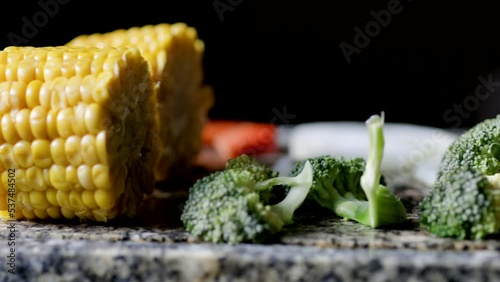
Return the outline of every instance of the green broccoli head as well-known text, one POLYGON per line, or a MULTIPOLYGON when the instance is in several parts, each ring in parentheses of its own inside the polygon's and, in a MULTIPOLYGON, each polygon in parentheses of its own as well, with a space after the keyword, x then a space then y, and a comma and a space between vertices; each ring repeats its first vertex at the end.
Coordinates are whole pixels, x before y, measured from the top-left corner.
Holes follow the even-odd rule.
POLYGON ((329 155, 323 155, 317 157, 309 158, 305 161, 298 162, 291 171, 290 175, 295 176, 301 172, 306 161, 310 162, 313 168, 313 183, 311 189, 307 198, 313 200, 323 207, 330 209, 334 209, 334 204, 337 197, 353 197, 362 200, 366 200, 366 197, 360 185, 360 178, 364 171, 365 160, 361 158, 348 159, 340 157, 337 158, 329 155))
POLYGON ((277 177, 269 178, 263 181, 256 181, 254 166, 246 171, 247 166, 235 167, 213 173, 197 181, 189 190, 189 195, 181 215, 181 219, 187 231, 206 241, 216 243, 226 242, 232 244, 243 242, 264 242, 274 234, 282 230, 285 225, 293 223, 293 213, 302 204, 308 193, 312 183, 312 169, 310 165, 304 168, 303 172, 295 177, 277 177), (289 185, 291 189, 283 200, 275 205, 270 205, 261 199, 261 191, 269 191, 274 185, 289 185))
MULTIPOLYGON (((377 227, 398 224, 406 221, 406 210, 399 198, 389 189, 384 185, 385 181, 380 172, 380 164, 382 159, 384 142, 382 129, 383 123, 383 116, 372 116, 367 122, 370 140, 369 145, 369 154, 367 160, 360 158, 349 159, 325 155, 306 159, 313 166, 313 184, 307 197, 322 206, 331 210, 337 215, 346 219, 353 220, 372 227, 377 227)), ((303 162, 299 162, 291 171, 291 175, 298 173, 301 169, 303 162)))
POLYGON ((462 166, 467 166, 478 170, 487 175, 491 175, 500 172, 500 115, 495 118, 485 120, 465 132, 453 142, 445 153, 440 165, 439 174, 446 174, 453 171, 462 166))
POLYGON ((497 233, 500 227, 500 214, 496 207, 500 200, 498 187, 494 188, 488 179, 482 172, 469 166, 458 167, 453 173, 443 174, 435 183, 433 188, 420 203, 420 224, 434 234, 440 237, 455 237, 461 239, 479 239, 483 238, 487 235, 497 233))
POLYGON ((500 175, 500 115, 495 118, 488 119, 476 125, 460 136, 450 146, 444 155, 438 171, 438 176, 431 190, 420 203, 420 223, 422 227, 439 237, 454 237, 462 239, 481 239, 486 236, 500 233, 500 184, 498 180, 500 175))
POLYGON ((185 224, 185 229, 207 241, 216 242, 235 242, 259 240, 259 234, 273 233, 281 228, 282 222, 272 214, 269 207, 261 203, 259 193, 254 188, 253 176, 249 171, 233 169, 214 173, 197 181, 190 189, 189 198, 184 207, 181 219, 185 224))

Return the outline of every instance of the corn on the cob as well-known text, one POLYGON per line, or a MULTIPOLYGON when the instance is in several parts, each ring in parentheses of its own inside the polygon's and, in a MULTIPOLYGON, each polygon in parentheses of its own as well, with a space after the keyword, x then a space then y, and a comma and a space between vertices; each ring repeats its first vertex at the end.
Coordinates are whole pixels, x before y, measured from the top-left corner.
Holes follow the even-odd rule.
POLYGON ((137 48, 92 48, 59 46, 55 47, 8 47, 0 52, 0 182, 0 210, 5 211, 7 207, 8 175, 9 169, 15 169, 15 219, 77 218, 84 220, 106 221, 121 216, 134 216, 145 194, 152 192, 154 181, 153 170, 158 160, 159 143, 158 130, 158 117, 155 106, 155 97, 157 89, 151 77, 149 66, 137 48))
POLYGON ((157 97, 157 104, 160 115, 160 130, 163 147, 160 161, 155 172, 157 182, 167 180, 170 175, 182 175, 192 164, 194 159, 201 149, 201 132, 209 111, 213 104, 214 96, 211 87, 203 84, 203 66, 204 42, 198 38, 196 29, 183 23, 165 24, 163 24, 151 25, 118 30, 106 33, 98 33, 78 36, 65 45, 72 46, 94 46, 98 47, 111 46, 137 46, 146 60, 150 62, 153 78, 159 83, 160 87, 157 97))

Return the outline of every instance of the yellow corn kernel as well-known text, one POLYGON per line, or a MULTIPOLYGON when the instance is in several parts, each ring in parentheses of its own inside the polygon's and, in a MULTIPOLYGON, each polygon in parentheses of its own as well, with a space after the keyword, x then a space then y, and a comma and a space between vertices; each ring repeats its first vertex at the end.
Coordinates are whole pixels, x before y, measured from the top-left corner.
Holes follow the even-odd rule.
POLYGON ((65 90, 67 82, 67 78, 63 77, 59 77, 54 79, 50 85, 51 92, 50 99, 50 104, 52 109, 65 109, 68 105, 66 104, 66 100, 67 100, 65 96, 66 94, 65 90))
POLYGON ((70 136, 70 137, 66 139, 65 147, 65 151, 67 159, 72 166, 78 167, 83 161, 83 159, 80 146, 81 144, 81 138, 78 136, 70 136))
POLYGON ((57 116, 57 130, 60 136, 64 138, 67 138, 73 134, 73 125, 75 118, 74 113, 72 108, 65 108, 60 111, 59 112, 57 116))
POLYGON ((26 107, 25 92, 26 94, 26 83, 22 82, 12 82, 9 93, 9 103, 12 109, 21 109, 26 107))
POLYGON ((108 166, 99 164, 97 164, 92 167, 92 176, 93 182, 97 188, 97 189, 101 189, 105 190, 110 189, 112 185, 112 181, 110 173, 110 170, 108 166))
POLYGON ((65 166, 69 165, 69 163, 66 157, 65 146, 65 140, 61 138, 55 138, 57 139, 53 139, 50 145, 50 151, 52 159, 54 163, 61 166, 65 166))
POLYGON ((33 135, 31 131, 30 120, 30 110, 26 108, 23 109, 16 113, 16 117, 15 126, 18 136, 23 140, 30 141, 32 141, 33 137, 33 135))
POLYGON ((108 100, 109 98, 109 85, 116 82, 113 79, 113 73, 111 72, 103 72, 99 74, 96 82, 96 86, 92 94, 92 96, 93 100, 97 103, 102 103, 108 100))
POLYGON ((90 58, 84 58, 77 61, 75 67, 75 75, 77 75, 79 77, 84 77, 90 74, 91 73, 91 69, 92 59, 90 58))
POLYGON ((94 183, 93 184, 92 173, 92 167, 91 167, 87 165, 81 165, 78 167, 77 174, 78 178, 81 185, 81 186, 85 188, 85 189, 92 190, 96 189, 96 187, 94 183))
POLYGON ((115 194, 113 190, 105 190, 97 189, 99 190, 95 190, 94 197, 95 197, 95 201, 99 207, 105 210, 108 210, 114 207, 116 200, 115 194))
POLYGON ((0 147, 0 160, 5 170, 9 169, 10 168, 15 168, 17 167, 17 163, 15 159, 13 150, 13 146, 7 143, 3 143, 0 147))
POLYGON ((75 66, 77 61, 76 58, 73 58, 67 57, 62 61, 61 68, 61 73, 63 77, 69 78, 74 77, 76 73, 75 66))
POLYGON ((58 219, 61 218, 61 212, 59 207, 55 206, 50 206, 46 211, 47 215, 54 219, 58 219))
POLYGON ((36 209, 33 211, 36 218, 42 219, 46 219, 50 216, 49 215, 46 210, 42 210, 36 209))
POLYGON ((100 73, 103 69, 102 67, 104 62, 104 58, 100 57, 95 57, 97 58, 94 58, 91 64, 91 69, 90 69, 92 74, 96 74, 100 73))
POLYGON ((29 193, 29 198, 32 206, 36 209, 42 209, 44 210, 49 207, 49 203, 44 192, 42 192, 34 190, 29 193))
POLYGON ((34 166, 32 166, 26 170, 26 177, 28 181, 29 186, 33 188, 34 190, 39 191, 45 191, 48 187, 44 180, 43 172, 41 168, 34 166))
MULTIPOLYGON (((63 52, 59 52, 57 51, 62 49, 58 47, 56 47, 49 50, 47 50, 46 60, 48 61, 51 60, 56 60, 61 59, 64 57, 64 53, 63 52)), ((58 67, 56 66, 61 65, 59 64, 55 66, 58 67)))
POLYGON ((44 80, 48 81, 61 76, 62 74, 61 67, 62 63, 62 59, 60 58, 52 58, 50 59, 48 58, 45 65, 43 72, 44 78, 44 80))
POLYGON ((69 199, 70 205, 73 211, 81 211, 86 209, 86 208, 82 200, 81 193, 81 192, 76 190, 72 190, 69 195, 69 199))
POLYGON ((48 116, 48 112, 47 111, 44 107, 40 106, 36 106, 30 113, 30 125, 31 131, 34 137, 34 138, 41 139, 46 139, 48 138, 47 131, 47 121, 46 117, 48 116))
POLYGON ((89 133, 88 132, 85 125, 85 119, 86 107, 87 106, 82 103, 80 103, 73 108, 74 118, 74 120, 72 124, 72 129, 75 134, 79 136, 81 136, 87 133, 89 133))
POLYGON ((52 164, 51 147, 50 148, 51 143, 47 140, 41 139, 37 139, 32 142, 31 147, 31 153, 33 160, 33 162, 37 167, 42 168, 48 168, 52 164))
POLYGON ((68 191, 72 188, 66 180, 66 167, 59 165, 52 165, 49 172, 50 176, 50 181, 51 185, 60 191, 68 191))
POLYGON ((21 211, 23 218, 24 216, 27 220, 28 219, 32 220, 36 218, 36 216, 33 210, 23 209, 21 211))
POLYGON ((99 162, 99 158, 97 154, 97 150, 96 145, 95 136, 90 134, 87 134, 82 137, 81 142, 80 149, 81 147, 81 155, 84 163, 91 166, 98 163, 99 162))
POLYGON ((54 139, 58 137, 59 137, 58 131, 57 128, 57 122, 58 110, 54 109, 52 109, 48 111, 46 119, 47 134, 50 139, 54 139))
POLYGON ((51 85, 51 83, 42 83, 40 86, 39 92, 38 95, 38 103, 46 109, 50 109, 51 103, 51 94, 52 92, 50 87, 51 85))
POLYGON ((12 63, 19 62, 24 56, 24 54, 20 52, 15 52, 18 51, 19 51, 19 47, 13 46, 9 47, 6 47, 6 50, 13 51, 8 53, 7 54, 7 65, 8 63, 12 63))
POLYGON ((16 81, 17 79, 17 73, 18 61, 13 61, 13 63, 8 62, 5 66, 5 80, 8 81, 16 81))
POLYGON ((26 178, 26 170, 24 169, 16 169, 15 176, 16 182, 15 180, 16 186, 15 184, 16 191, 30 192, 32 189, 32 188, 29 184, 26 178))
POLYGON ((15 128, 14 122, 12 116, 13 115, 15 115, 15 111, 11 113, 13 114, 9 113, 3 115, 1 121, 1 129, 2 135, 4 140, 11 144, 14 144, 20 139, 15 128))
POLYGON ((43 174, 43 178, 44 182, 48 184, 50 186, 51 186, 50 181, 50 168, 51 167, 42 169, 43 174))
POLYGON ((99 207, 96 202, 94 196, 94 191, 90 190, 83 190, 81 196, 83 204, 88 208, 92 209, 96 209, 99 208, 99 207))
POLYGON ((84 117, 85 123, 85 124, 87 131, 93 134, 97 134, 102 128, 102 124, 103 125, 106 118, 104 114, 104 109, 99 104, 93 103, 86 108, 86 109, 84 117))
POLYGON ((76 215, 74 211, 69 208, 61 208, 61 214, 66 218, 70 219, 75 218, 76 215))
POLYGON ((58 190, 56 194, 56 197, 58 205, 59 206, 62 208, 69 209, 71 209, 69 199, 69 191, 66 191, 58 190))
POLYGON ((35 78, 36 80, 40 80, 44 81, 44 75, 45 61, 38 61, 35 70, 35 78))
MULTIPOLYGON (((24 191, 20 191, 16 189, 16 206, 18 205, 23 206, 27 209, 32 211, 32 207, 29 200, 29 194, 24 191)), ((17 183, 16 184, 17 186, 17 183)))
POLYGON ((2 115, 2 116, 7 113, 10 112, 11 108, 9 102, 9 95, 11 83, 7 82, 2 82, 4 83, 0 83, 0 115, 2 115))
POLYGON ((95 140, 96 147, 96 151, 99 158, 100 162, 104 164, 108 164, 107 148, 106 143, 106 135, 105 131, 102 131, 98 133, 95 140))
POLYGON ((17 76, 18 80, 27 83, 35 79, 36 75, 36 68, 37 62, 35 59, 31 58, 32 59, 27 59, 20 62, 19 61, 18 67, 18 71, 17 76))
POLYGON ((83 188, 80 184, 79 180, 78 179, 78 172, 77 167, 71 165, 66 167, 66 182, 71 186, 73 190, 82 190, 83 188))
POLYGON ((31 143, 27 141, 19 141, 14 145, 13 149, 14 157, 18 166, 19 167, 24 168, 28 168, 32 166, 33 166, 33 160, 31 152, 31 143))
POLYGON ((51 188, 46 191, 47 202, 48 201, 52 206, 56 207, 59 206, 57 199, 57 196, 58 190, 54 189, 55 188, 51 188))
MULTIPOLYGON (((38 61, 45 62, 47 58, 48 49, 44 48, 38 48, 35 50, 30 50, 34 59, 38 61)), ((11 47, 7 47, 7 49, 9 48, 11 47)))
POLYGON ((67 82, 65 90, 65 95, 67 104, 71 106, 76 106, 80 100, 80 93, 79 91, 82 79, 81 76, 71 76, 67 82))

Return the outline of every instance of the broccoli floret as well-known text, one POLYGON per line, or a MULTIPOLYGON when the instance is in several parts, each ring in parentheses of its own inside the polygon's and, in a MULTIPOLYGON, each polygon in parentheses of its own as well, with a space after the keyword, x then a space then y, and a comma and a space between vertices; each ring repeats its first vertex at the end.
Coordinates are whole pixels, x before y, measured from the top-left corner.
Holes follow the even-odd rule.
MULTIPOLYGON (((237 157, 229 159, 226 164, 225 169, 242 169, 250 172, 253 181, 258 182, 277 177, 279 173, 275 171, 270 167, 260 162, 254 157, 244 154, 237 157)), ((278 193, 275 193, 276 191, 275 187, 270 186, 259 192, 262 201, 268 203, 276 198, 278 193)))
MULTIPOLYGON (((366 121, 369 132, 369 153, 366 161, 362 158, 349 159, 325 155, 306 159, 313 166, 313 183, 307 198, 332 211, 337 215, 344 218, 356 221, 374 228, 389 225, 401 223, 407 220, 406 210, 401 201, 393 192, 384 185, 384 179, 380 172, 380 167, 382 159, 384 145, 383 128, 384 118, 383 113, 381 116, 373 115, 366 121)), ((291 170, 291 175, 295 175, 302 170, 304 162, 300 162, 291 170)))
POLYGON ((249 171, 252 175, 253 180, 257 182, 269 179, 269 178, 273 178, 278 176, 278 172, 273 170, 272 168, 260 162, 255 158, 245 154, 244 154, 237 157, 229 159, 226 164, 225 169, 241 169, 249 171))
POLYGON ((443 156, 438 172, 438 176, 429 192, 419 204, 419 210, 420 226, 439 237, 453 237, 461 239, 482 239, 487 236, 500 233, 500 125, 500 114, 497 117, 485 120, 479 123, 458 137, 450 146, 443 156))
POLYGON ((243 242, 262 243, 278 232, 282 231, 284 226, 293 223, 293 216, 295 211, 304 201, 312 184, 312 168, 310 164, 306 164, 302 172, 295 177, 279 177, 269 171, 265 173, 269 176, 276 176, 262 179, 262 175, 256 175, 263 171, 253 166, 239 165, 244 163, 257 165, 253 160, 249 160, 245 154, 229 162, 226 169, 218 171, 196 181, 189 191, 189 195, 181 215, 181 219, 185 227, 191 234, 208 242, 219 243, 226 242, 232 244, 243 242), (274 205, 270 205, 261 195, 261 191, 269 191, 273 186, 284 185, 291 187, 289 191, 282 201, 274 205))

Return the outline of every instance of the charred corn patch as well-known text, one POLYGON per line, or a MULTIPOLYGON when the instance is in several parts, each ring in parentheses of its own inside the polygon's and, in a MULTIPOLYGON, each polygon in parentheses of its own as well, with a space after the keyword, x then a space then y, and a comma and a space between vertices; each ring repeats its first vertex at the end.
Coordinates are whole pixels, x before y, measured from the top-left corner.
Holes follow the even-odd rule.
MULTIPOLYGON (((202 62, 204 51, 204 42, 198 38, 197 30, 182 23, 162 24, 123 29, 101 34, 82 35, 75 38, 66 45, 71 46, 93 46, 97 47, 114 46, 137 46, 146 60, 150 62, 151 72, 154 79, 160 87, 157 97, 157 105, 160 116, 160 133, 163 145, 160 162, 156 168, 155 174, 158 181, 166 180, 172 174, 181 174, 192 165, 195 157, 201 149, 201 132, 209 110, 213 106, 214 98, 212 88, 203 84, 203 67, 202 62)), ((82 68, 88 68, 92 66, 82 64, 82 68)))
MULTIPOLYGON (((18 219, 77 217, 83 220, 107 221, 121 215, 134 216, 138 207, 144 196, 152 191, 154 180, 154 169, 158 161, 160 142, 158 135, 158 116, 155 105, 157 87, 152 79, 148 64, 137 48, 114 47, 96 48, 59 46, 61 47, 8 47, 0 52, 0 175, 4 176, 9 168, 16 168, 16 215, 18 219)), ((1 193, 0 198, 0 208, 5 209, 6 193, 1 193)))

